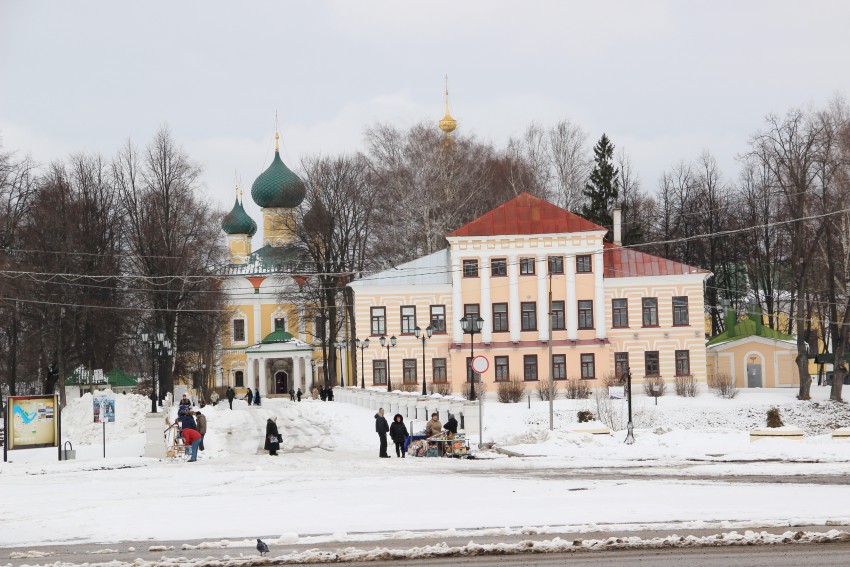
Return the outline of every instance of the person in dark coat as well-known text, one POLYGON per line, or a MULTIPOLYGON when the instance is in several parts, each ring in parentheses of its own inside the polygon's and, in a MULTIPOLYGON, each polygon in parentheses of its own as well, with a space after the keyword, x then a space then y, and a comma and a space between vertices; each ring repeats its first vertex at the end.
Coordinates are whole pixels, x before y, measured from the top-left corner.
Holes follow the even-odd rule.
POLYGON ((334 396, 332 387, 329 387, 327 390, 327 397, 328 401, 334 401, 334 396))
POLYGON ((458 422, 456 418, 455 418, 453 414, 449 414, 448 413, 449 417, 448 421, 444 425, 444 429, 451 433, 453 435, 457 435, 458 426, 458 422))
POLYGON ((300 402, 303 394, 301 389, 299 387, 296 393, 297 401, 300 402))
POLYGON ((199 450, 204 452, 204 438, 207 428, 207 423, 206 418, 202 412, 198 411, 195 414, 195 418, 197 425, 197 430, 201 435, 201 441, 199 445, 199 450))
POLYGON ((264 449, 269 451, 270 456, 276 456, 280 445, 280 438, 276 423, 277 416, 272 416, 267 421, 264 449))
POLYGON ((249 406, 252 405, 253 401, 253 393, 251 389, 247 387, 247 392, 245 398, 249 406))
POLYGON ((290 397, 290 401, 295 401, 295 391, 291 388, 290 387, 289 393, 290 397))
POLYGON ((326 401, 327 399, 327 391, 325 387, 323 385, 320 390, 320 397, 321 401, 326 401))
POLYGON ((393 422, 389 430, 390 437, 393 441, 395 445, 396 456, 398 457, 405 458, 404 444, 409 435, 405 425, 403 422, 403 416, 400 414, 396 414, 393 419, 393 422))
POLYGON ((256 406, 260 406, 261 404, 261 398, 260 394, 259 389, 256 389, 254 393, 254 405, 256 406))
POLYGON ((226 397, 227 397, 230 409, 232 410, 232 404, 235 397, 235 392, 231 386, 229 386, 226 392, 226 397))
POLYGON ((198 427, 194 418, 191 411, 181 409, 178 413, 177 421, 180 423, 181 429, 192 429, 198 431, 198 427))
POLYGON ((384 408, 379 408, 378 412, 375 416, 376 424, 376 431, 379 436, 380 445, 379 454, 379 458, 390 458, 387 452, 387 434, 389 431, 389 426, 385 417, 384 416, 384 408))

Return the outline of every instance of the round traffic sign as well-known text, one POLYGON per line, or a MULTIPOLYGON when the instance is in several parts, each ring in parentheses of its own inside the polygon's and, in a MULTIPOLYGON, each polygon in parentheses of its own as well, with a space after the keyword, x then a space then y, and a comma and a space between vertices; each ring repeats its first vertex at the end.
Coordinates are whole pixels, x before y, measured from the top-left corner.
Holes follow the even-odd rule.
POLYGON ((483 356, 478 356, 474 357, 471 363, 471 367, 476 373, 481 374, 487 371, 489 367, 489 363, 487 359, 483 356))

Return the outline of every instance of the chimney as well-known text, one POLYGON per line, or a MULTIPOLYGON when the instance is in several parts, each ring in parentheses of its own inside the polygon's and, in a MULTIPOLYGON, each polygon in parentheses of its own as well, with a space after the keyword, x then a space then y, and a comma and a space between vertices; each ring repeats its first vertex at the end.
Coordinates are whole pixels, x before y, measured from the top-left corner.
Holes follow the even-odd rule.
POLYGON ((621 215, 622 214, 621 209, 615 208, 613 211, 613 243, 616 245, 622 245, 622 240, 621 215))

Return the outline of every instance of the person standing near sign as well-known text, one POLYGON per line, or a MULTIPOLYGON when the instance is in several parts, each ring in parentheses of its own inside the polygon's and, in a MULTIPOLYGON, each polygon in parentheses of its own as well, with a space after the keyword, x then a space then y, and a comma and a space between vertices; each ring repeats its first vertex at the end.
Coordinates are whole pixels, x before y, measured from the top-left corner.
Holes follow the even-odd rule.
POLYGON ((187 450, 191 447, 191 457, 187 462, 193 462, 197 461, 197 455, 199 447, 202 441, 202 437, 200 433, 194 429, 184 428, 181 433, 185 443, 187 446, 187 450))
POLYGON ((207 421, 205 415, 199 411, 195 412, 197 428, 198 431, 201 435, 201 440, 198 448, 202 451, 204 450, 204 438, 207 428, 207 421))

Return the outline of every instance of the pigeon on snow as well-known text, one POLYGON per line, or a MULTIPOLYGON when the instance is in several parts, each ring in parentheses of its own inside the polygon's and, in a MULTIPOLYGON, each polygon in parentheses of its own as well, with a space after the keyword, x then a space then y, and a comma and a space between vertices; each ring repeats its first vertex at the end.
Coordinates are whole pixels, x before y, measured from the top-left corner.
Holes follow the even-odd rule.
POLYGON ((256 549, 262 554, 260 555, 264 555, 269 552, 269 548, 267 544, 260 539, 258 537, 257 542, 256 549))

